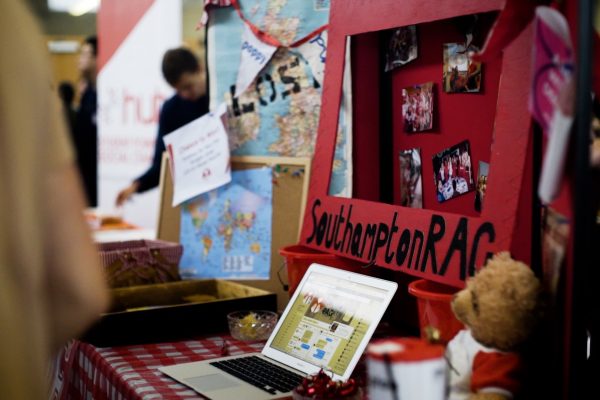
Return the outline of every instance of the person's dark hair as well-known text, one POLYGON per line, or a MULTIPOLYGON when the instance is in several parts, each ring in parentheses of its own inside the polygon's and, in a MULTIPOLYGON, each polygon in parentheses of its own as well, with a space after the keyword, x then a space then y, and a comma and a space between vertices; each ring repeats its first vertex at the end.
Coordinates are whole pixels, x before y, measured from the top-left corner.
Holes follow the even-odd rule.
POLYGON ((65 106, 69 106, 73 103, 74 95, 74 89, 73 85, 69 82, 68 81, 64 81, 59 84, 58 90, 60 98, 65 106))
POLYGON ((94 56, 97 57, 98 50, 97 45, 97 38, 94 34, 93 36, 90 36, 85 39, 84 44, 88 44, 92 46, 94 56))
POLYGON ((171 86, 175 86, 183 74, 187 72, 194 73, 199 70, 199 64, 197 58, 190 50, 183 48, 175 48, 167 51, 163 57, 162 66, 162 72, 165 79, 171 86))

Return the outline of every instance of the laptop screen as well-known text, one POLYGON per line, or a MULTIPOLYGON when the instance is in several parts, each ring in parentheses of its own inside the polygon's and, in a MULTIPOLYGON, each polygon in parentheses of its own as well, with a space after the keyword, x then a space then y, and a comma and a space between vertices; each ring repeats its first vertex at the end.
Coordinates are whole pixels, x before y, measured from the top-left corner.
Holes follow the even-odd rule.
POLYGON ((378 323, 381 316, 389 302, 389 290, 380 288, 315 271, 309 275, 298 289, 299 293, 285 315, 279 329, 270 343, 270 347, 324 369, 330 370, 339 375, 344 375, 357 351, 363 348, 361 342, 371 339, 365 336, 371 325, 378 323))

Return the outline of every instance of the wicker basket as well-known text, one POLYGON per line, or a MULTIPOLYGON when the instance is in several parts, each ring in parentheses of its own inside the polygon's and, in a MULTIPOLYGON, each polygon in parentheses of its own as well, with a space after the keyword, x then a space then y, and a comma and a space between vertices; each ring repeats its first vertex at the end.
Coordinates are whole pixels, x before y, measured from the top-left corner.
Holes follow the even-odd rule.
POLYGON ((176 281, 180 280, 178 266, 184 248, 179 244, 160 240, 134 240, 130 241, 103 243, 99 244, 99 253, 106 271, 107 280, 110 287, 114 288, 176 281))

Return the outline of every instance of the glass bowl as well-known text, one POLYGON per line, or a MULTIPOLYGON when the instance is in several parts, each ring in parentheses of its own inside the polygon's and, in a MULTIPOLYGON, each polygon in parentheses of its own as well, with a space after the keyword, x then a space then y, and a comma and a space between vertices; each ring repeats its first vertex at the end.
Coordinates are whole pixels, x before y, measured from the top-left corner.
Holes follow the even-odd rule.
POLYGON ((267 340, 272 332, 276 324, 277 324, 278 316, 275 312, 263 310, 253 310, 251 311, 238 311, 229 313, 227 316, 230 334, 236 339, 243 341, 256 341, 267 340))

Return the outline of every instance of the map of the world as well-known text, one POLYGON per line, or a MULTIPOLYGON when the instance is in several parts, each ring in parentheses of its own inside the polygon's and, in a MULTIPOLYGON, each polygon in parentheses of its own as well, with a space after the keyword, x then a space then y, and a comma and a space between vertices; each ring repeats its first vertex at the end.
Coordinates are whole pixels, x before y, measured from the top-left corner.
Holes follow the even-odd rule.
POLYGON ((182 205, 180 238, 185 250, 180 263, 180 272, 183 278, 221 278, 244 279, 268 279, 270 271, 270 252, 272 217, 272 169, 267 167, 232 172, 232 181, 228 184, 210 192, 201 195, 182 205))

